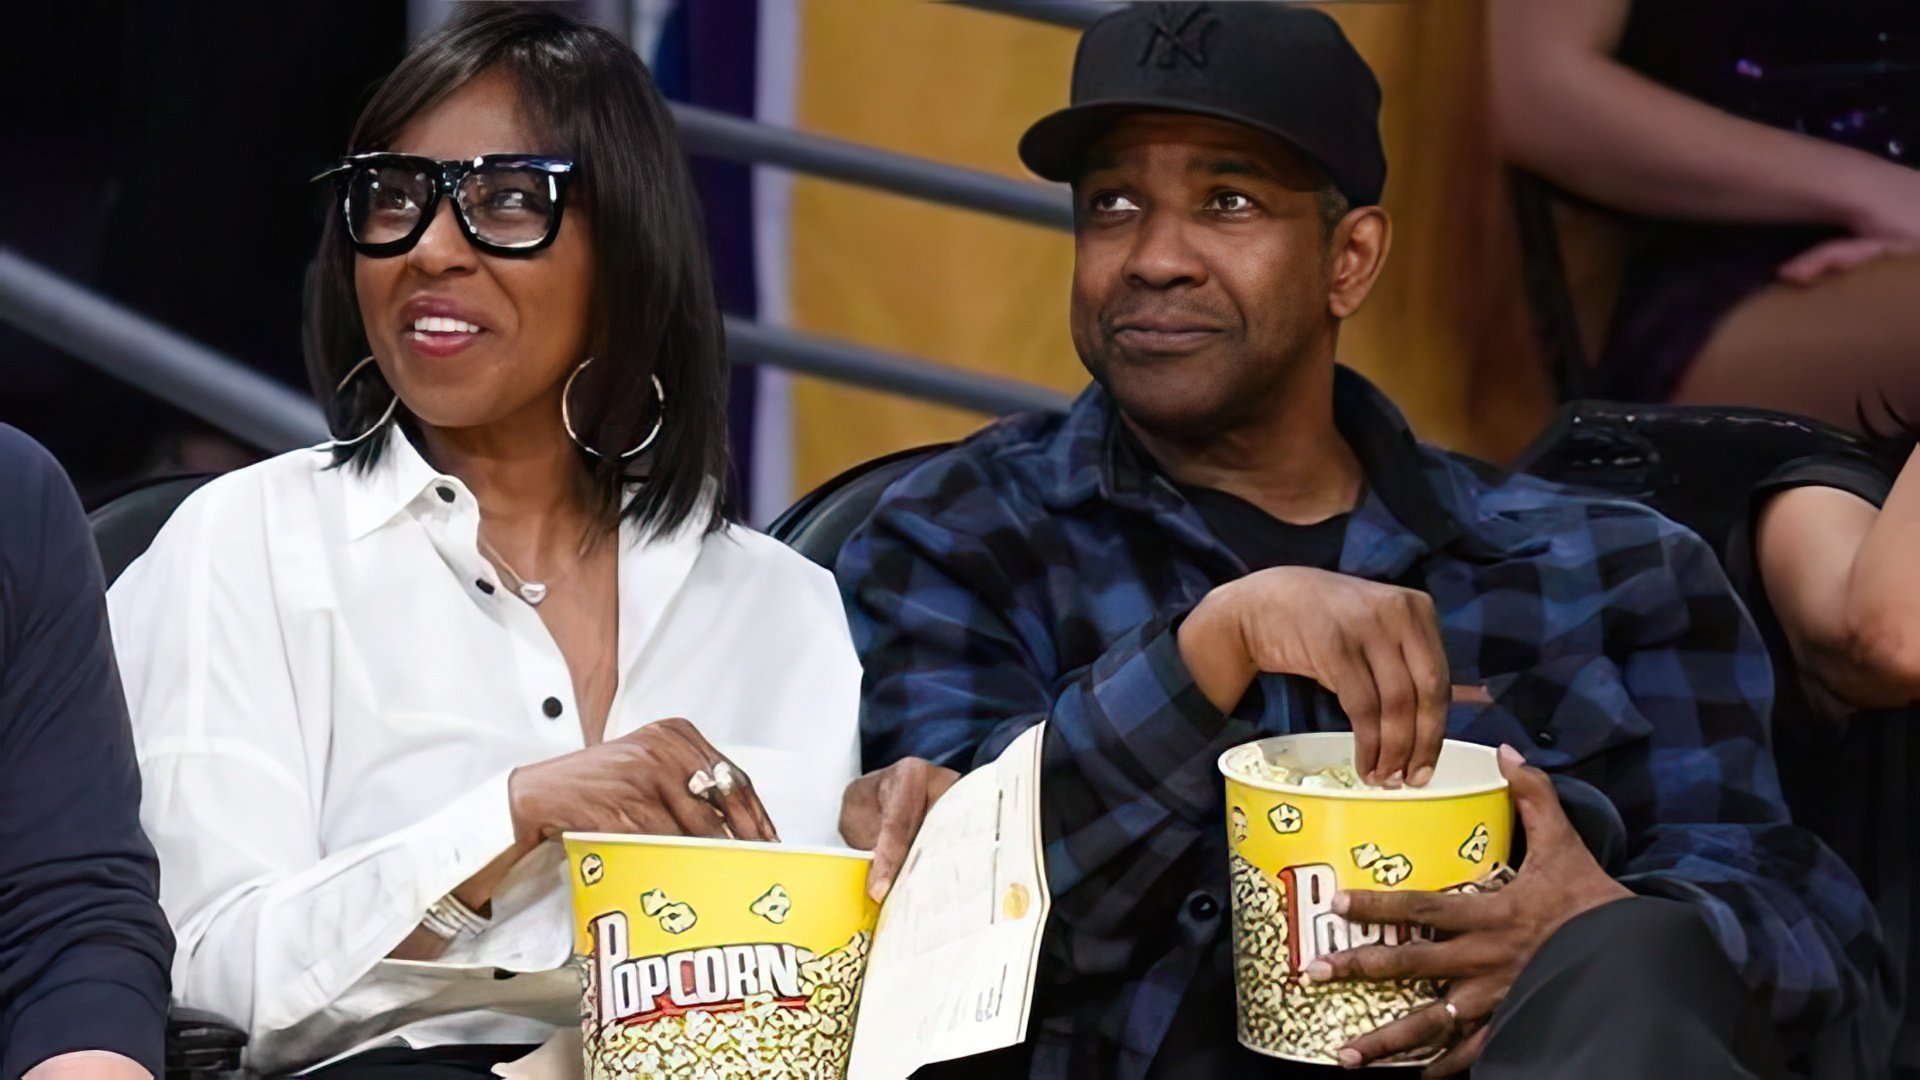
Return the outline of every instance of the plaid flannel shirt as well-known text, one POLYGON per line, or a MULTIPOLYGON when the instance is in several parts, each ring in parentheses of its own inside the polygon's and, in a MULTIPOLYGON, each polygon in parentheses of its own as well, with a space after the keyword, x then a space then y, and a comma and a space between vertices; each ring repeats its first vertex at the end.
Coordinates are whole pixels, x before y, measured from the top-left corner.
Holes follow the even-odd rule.
MULTIPOLYGON (((1227 887, 1223 787, 1214 762, 1223 749, 1265 734, 1346 728, 1332 697, 1306 678, 1264 675, 1231 717, 1219 714, 1196 688, 1175 646, 1178 621, 1212 588, 1247 572, 1166 479, 1118 447, 1111 399, 1094 386, 1064 415, 1028 415, 1001 422, 900 478, 844 549, 837 568, 865 669, 863 731, 868 769, 913 755, 964 771, 991 760, 1020 732, 1045 719, 1043 829, 1054 906, 1030 1038, 1033 1076, 1143 1075, 1204 953, 1223 929, 1227 887)), ((1369 493, 1351 515, 1339 572, 1428 591, 1435 603, 1454 683, 1486 685, 1492 704, 1454 703, 1447 734, 1482 744, 1509 743, 1550 774, 1611 874, 1637 892, 1692 902, 1746 980, 1767 990, 1786 1032, 1813 1030, 1881 989, 1884 962, 1875 915, 1850 871, 1786 815, 1769 749, 1770 664, 1759 637, 1706 544, 1690 532, 1636 503, 1586 495, 1421 445, 1385 396, 1344 367, 1336 375, 1334 415, 1366 472, 1369 493)))

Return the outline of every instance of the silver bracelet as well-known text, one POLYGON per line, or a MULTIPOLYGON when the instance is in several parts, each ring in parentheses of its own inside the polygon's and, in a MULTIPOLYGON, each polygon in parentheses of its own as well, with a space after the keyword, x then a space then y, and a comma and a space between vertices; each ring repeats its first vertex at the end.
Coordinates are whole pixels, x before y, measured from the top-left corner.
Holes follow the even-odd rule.
POLYGON ((485 931, 490 924, 488 920, 475 912, 449 893, 432 904, 423 915, 421 924, 431 933, 445 940, 451 940, 464 934, 476 936, 485 931))

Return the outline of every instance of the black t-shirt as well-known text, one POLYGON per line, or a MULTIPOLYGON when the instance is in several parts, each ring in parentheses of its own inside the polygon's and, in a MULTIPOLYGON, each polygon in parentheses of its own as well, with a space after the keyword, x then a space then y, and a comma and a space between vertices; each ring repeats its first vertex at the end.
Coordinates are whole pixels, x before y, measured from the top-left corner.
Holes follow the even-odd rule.
POLYGON ((1920 913, 1915 893, 1913 844, 1920 833, 1920 802, 1909 794, 1910 779, 1920 771, 1920 742, 1913 729, 1920 717, 1914 708, 1854 713, 1841 722, 1825 717, 1809 702, 1786 635, 1767 597, 1755 549, 1755 529, 1760 511, 1771 498, 1797 487, 1820 486, 1849 492, 1879 507, 1884 504, 1893 482, 1877 464, 1862 455, 1832 454, 1801 458, 1781 466, 1753 488, 1746 512, 1734 523, 1721 553, 1730 581, 1752 613, 1773 661, 1775 682, 1774 745, 1783 792, 1794 821, 1817 835, 1853 869, 1880 912, 1889 950, 1902 976, 1909 1007, 1895 1050, 1895 1063, 1905 1069, 1920 1068, 1920 1026, 1912 1021, 1920 1001, 1920 953, 1911 931, 1920 913))
MULTIPOLYGON (((1222 912, 1222 924, 1173 1018, 1148 1072, 1149 1079, 1334 1074, 1342 1070, 1289 1063, 1246 1050, 1237 1043, 1232 943, 1222 912)), ((1176 485, 1216 537, 1254 571, 1285 565, 1336 570, 1351 514, 1341 514, 1317 523, 1296 525, 1281 521, 1243 499, 1214 489, 1176 485)))
POLYGON ((1296 525, 1275 518, 1259 507, 1236 496, 1210 488, 1175 485, 1206 523, 1210 531, 1254 571, 1280 566, 1303 566, 1328 570, 1336 569, 1351 514, 1340 514, 1317 523, 1296 525))

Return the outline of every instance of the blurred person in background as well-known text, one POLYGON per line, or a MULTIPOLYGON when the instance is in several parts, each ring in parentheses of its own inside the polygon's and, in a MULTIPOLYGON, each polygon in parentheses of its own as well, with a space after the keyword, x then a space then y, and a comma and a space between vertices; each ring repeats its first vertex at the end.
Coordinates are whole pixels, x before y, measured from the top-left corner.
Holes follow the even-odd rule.
POLYGON ((696 204, 668 109, 628 44, 544 6, 472 4, 416 48, 374 93, 337 168, 306 321, 310 375, 337 438, 221 477, 193 494, 109 596, 147 791, 141 812, 166 870, 161 900, 182 942, 173 976, 179 1000, 226 1015, 251 1032, 250 1066, 268 1071, 323 1063, 326 1076, 480 1076, 578 1021, 578 991, 570 976, 535 1001, 491 971, 549 972, 570 954, 571 922, 558 833, 570 830, 834 842, 841 791, 856 770, 857 667, 831 577, 774 541, 727 522, 726 365, 696 204))
POLYGON ((0 1080, 138 1080, 161 1075, 172 939, 157 899, 157 863, 139 822, 140 780, 108 626, 100 564, 76 495, 60 467, 43 448, 12 427, 0 425, 0 1080))
POLYGON ((1595 395, 1627 400, 1758 406, 1797 412, 1858 429, 1861 405, 1885 396, 1903 415, 1920 415, 1920 191, 1920 8, 1901 0, 1491 0, 1489 15, 1495 123, 1509 159, 1578 195, 1638 217, 1595 395))
POLYGON ((1920 804, 1910 792, 1920 768, 1920 718, 1912 707, 1920 700, 1920 581, 1914 555, 1920 551, 1920 458, 1911 432, 1895 437, 1876 437, 1873 453, 1830 453, 1788 462, 1759 484, 1725 542, 1723 556, 1730 578, 1753 614, 1775 660, 1775 742, 1783 786, 1795 819, 1819 835, 1853 867, 1878 906, 1907 995, 1907 1017, 1894 1047, 1894 1065, 1900 1077, 1920 1077, 1919 967, 1912 934, 1920 907, 1914 888, 1915 838, 1920 835, 1920 804))

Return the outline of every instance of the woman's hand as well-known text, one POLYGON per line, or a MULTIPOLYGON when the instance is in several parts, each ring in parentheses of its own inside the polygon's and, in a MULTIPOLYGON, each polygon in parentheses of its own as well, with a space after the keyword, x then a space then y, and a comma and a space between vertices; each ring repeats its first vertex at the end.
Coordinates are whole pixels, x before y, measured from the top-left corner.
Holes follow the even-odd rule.
POLYGON ((660 720, 615 740, 514 770, 509 781, 509 796, 517 839, 528 846, 568 831, 605 832, 778 841, 777 831, 746 774, 722 755, 684 718, 660 720), (701 772, 719 780, 731 775, 732 783, 714 787, 706 798, 693 794, 688 781, 701 772))

